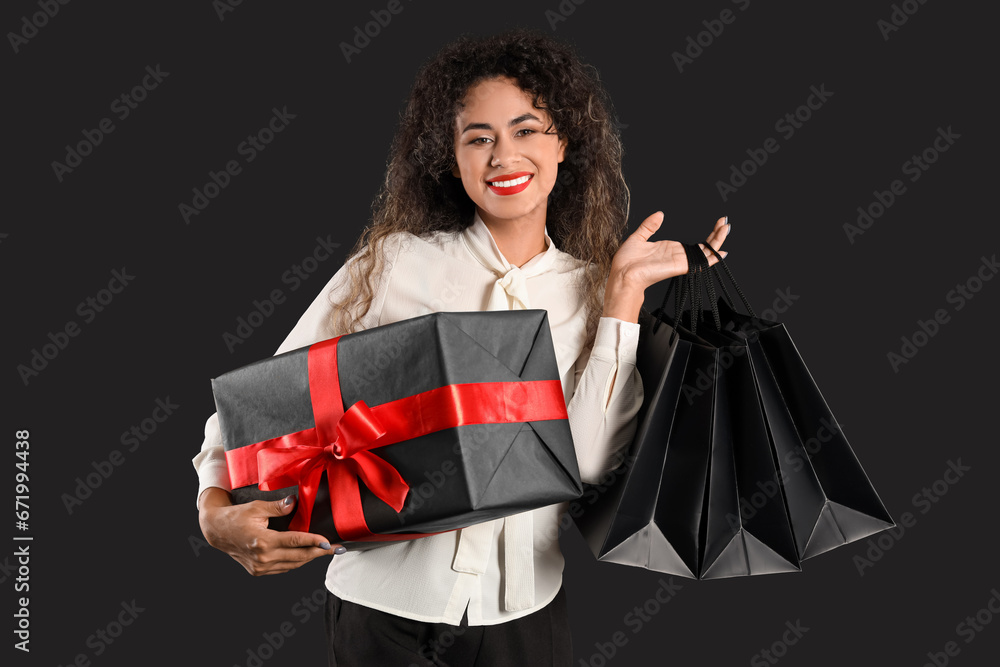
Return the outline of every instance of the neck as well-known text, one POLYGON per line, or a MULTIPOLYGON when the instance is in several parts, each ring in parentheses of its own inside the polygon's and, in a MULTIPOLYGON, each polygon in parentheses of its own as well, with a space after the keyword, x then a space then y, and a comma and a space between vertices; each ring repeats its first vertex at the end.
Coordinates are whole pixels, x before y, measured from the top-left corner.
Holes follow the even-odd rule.
POLYGON ((503 256, 514 266, 521 267, 531 259, 546 250, 545 229, 544 220, 538 221, 492 221, 482 218, 503 256))

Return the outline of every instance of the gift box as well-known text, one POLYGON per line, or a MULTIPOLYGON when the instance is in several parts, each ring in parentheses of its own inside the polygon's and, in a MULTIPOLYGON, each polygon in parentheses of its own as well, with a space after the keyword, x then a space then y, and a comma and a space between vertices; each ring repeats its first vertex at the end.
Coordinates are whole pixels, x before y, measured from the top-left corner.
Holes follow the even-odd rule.
POLYGON ((222 375, 212 382, 235 503, 278 499, 293 493, 299 498, 293 514, 270 519, 271 529, 315 532, 355 550, 451 530, 580 497, 582 488, 546 313, 539 310, 430 314, 343 336, 275 356, 222 375))

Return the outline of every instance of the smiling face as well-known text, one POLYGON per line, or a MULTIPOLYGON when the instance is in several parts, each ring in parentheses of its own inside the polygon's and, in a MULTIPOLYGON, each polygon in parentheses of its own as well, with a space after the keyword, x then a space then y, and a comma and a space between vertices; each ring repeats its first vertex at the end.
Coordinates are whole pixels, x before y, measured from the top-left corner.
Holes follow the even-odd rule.
POLYGON ((490 227, 505 224, 533 224, 544 226, 548 196, 554 186, 558 172, 558 164, 564 160, 567 142, 565 138, 560 139, 551 126, 551 117, 547 111, 535 108, 530 94, 520 89, 511 78, 500 77, 481 82, 470 89, 456 118, 454 151, 457 163, 452 173, 461 179, 466 192, 475 204, 481 218, 490 227))

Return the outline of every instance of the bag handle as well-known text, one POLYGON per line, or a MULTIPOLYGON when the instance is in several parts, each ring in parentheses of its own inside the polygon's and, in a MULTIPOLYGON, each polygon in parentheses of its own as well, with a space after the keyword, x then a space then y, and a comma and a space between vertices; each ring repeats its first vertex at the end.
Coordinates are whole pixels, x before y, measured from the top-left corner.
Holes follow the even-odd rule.
MULTIPOLYGON (((708 260, 699 244, 683 244, 688 258, 689 266, 689 275, 693 275, 693 284, 697 294, 697 305, 695 311, 698 315, 700 320, 704 312, 701 306, 702 283, 707 289, 714 321, 717 332, 722 330, 721 320, 719 314, 716 293, 711 275, 707 275, 710 269, 708 260)), ((692 314, 692 331, 695 331, 694 318, 692 314)))
POLYGON ((756 317, 755 312, 748 301, 735 279, 731 271, 723 258, 716 249, 706 242, 705 247, 711 251, 716 257, 718 261, 716 265, 711 267, 710 271, 713 277, 718 281, 724 292, 730 307, 733 307, 733 301, 726 288, 721 276, 718 271, 719 265, 723 268, 730 281, 735 289, 748 313, 752 317, 756 317))
MULTIPOLYGON (((717 267, 722 267, 751 318, 757 316, 720 253, 708 243, 693 243, 682 243, 688 262, 689 269, 687 273, 671 279, 658 312, 665 314, 668 300, 679 280, 681 286, 676 290, 674 312, 678 323, 682 322, 683 314, 689 312, 691 334, 696 334, 698 321, 703 318, 702 301, 702 291, 707 288, 716 330, 721 331, 722 327, 715 287, 717 281, 730 308, 735 309, 734 302, 717 267), (702 245, 716 256, 717 260, 716 266, 711 266, 703 250, 702 245), (684 310, 690 294, 690 310, 684 310)), ((662 320, 658 316, 653 328, 655 332, 662 320)))
MULTIPOLYGON (((675 317, 679 322, 681 314, 687 302, 689 287, 688 282, 684 280, 685 276, 675 276, 669 280, 668 287, 664 295, 663 300, 659 308, 652 313, 655 319, 653 326, 653 332, 655 333, 663 322, 666 315, 666 308, 670 295, 674 290, 675 286, 680 282, 680 286, 675 293, 675 300, 674 309, 675 317)), ((675 326, 671 339, 671 345, 678 334, 675 326)))
MULTIPOLYGON (((698 321, 702 316, 702 299, 703 283, 706 283, 704 273, 709 268, 708 261, 698 244, 681 244, 687 256, 689 269, 686 274, 676 276, 671 279, 659 309, 653 313, 665 313, 671 293, 675 293, 674 314, 680 324, 685 312, 689 313, 691 334, 697 334, 698 321), (686 309, 690 297, 690 310, 686 309)), ((717 329, 721 331, 721 322, 718 312, 713 281, 707 280, 707 287, 713 308, 713 314, 717 329)), ((656 331, 662 318, 658 317, 653 330, 656 331)))

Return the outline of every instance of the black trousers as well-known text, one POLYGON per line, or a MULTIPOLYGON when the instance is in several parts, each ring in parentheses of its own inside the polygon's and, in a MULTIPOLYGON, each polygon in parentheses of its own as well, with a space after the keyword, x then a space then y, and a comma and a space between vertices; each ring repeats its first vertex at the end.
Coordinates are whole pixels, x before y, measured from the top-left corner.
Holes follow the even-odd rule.
POLYGON ((466 613, 459 626, 437 623, 429 623, 408 619, 343 600, 328 591, 325 611, 330 667, 428 667, 512 667, 539 666, 570 667, 572 662, 572 646, 565 593, 563 588, 548 605, 526 616, 500 624, 469 627, 466 613))

